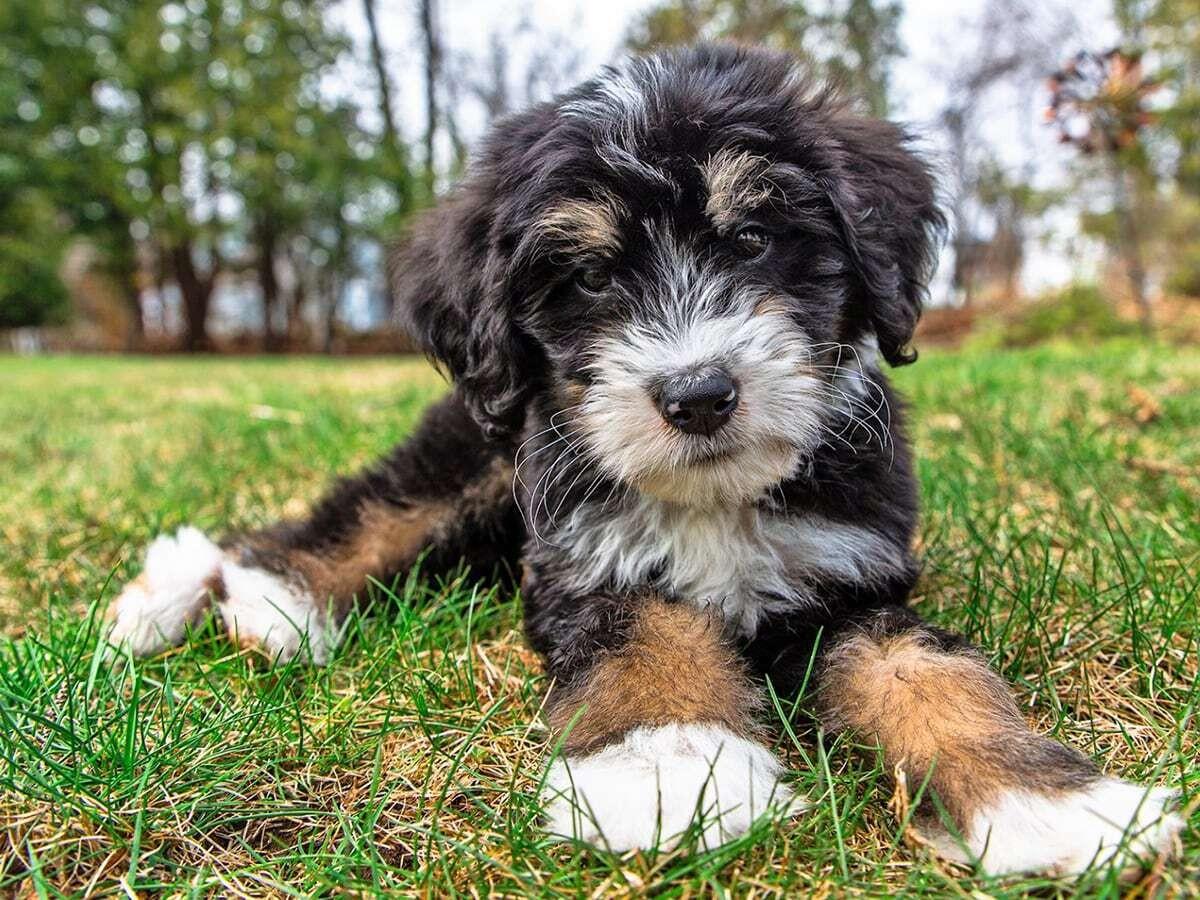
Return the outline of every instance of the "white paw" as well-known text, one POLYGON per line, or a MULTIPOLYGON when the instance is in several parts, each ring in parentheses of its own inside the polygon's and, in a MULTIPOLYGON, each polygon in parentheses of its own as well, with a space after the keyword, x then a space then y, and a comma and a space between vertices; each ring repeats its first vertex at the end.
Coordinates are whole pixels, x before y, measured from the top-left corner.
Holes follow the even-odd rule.
POLYGON ((239 643, 258 646, 275 661, 288 661, 303 652, 306 659, 319 664, 326 662, 338 636, 326 626, 326 619, 306 590, 277 575, 231 562, 218 546, 193 527, 183 527, 173 536, 160 536, 148 546, 143 574, 124 588, 110 611, 112 620, 107 637, 111 646, 124 646, 137 656, 151 655, 182 643, 187 627, 196 625, 210 609, 210 598, 215 598, 228 633, 239 643))
POLYGON ((546 804, 547 830, 558 837, 575 838, 616 852, 653 847, 672 848, 694 819, 701 822, 701 841, 706 848, 713 848, 744 834, 755 820, 770 808, 799 812, 802 806, 779 780, 784 768, 766 748, 717 725, 675 724, 660 727, 641 727, 628 732, 622 740, 588 756, 557 759, 551 768, 543 798, 546 804))
POLYGON ((1085 789, 1055 796, 1021 791, 1010 791, 974 817, 963 842, 946 836, 934 842, 940 854, 960 862, 978 861, 982 870, 992 875, 1035 872, 1062 876, 1077 875, 1091 867, 1117 862, 1125 875, 1136 873, 1143 861, 1170 854, 1185 823, 1179 815, 1167 811, 1176 794, 1165 788, 1147 788, 1112 778, 1103 778, 1085 789))
POLYGON ((210 591, 221 567, 222 553, 216 545, 195 528, 183 527, 173 536, 160 536, 149 545, 143 574, 125 588, 115 601, 111 612, 113 620, 107 636, 109 643, 118 646, 125 645, 137 656, 151 655, 182 642, 187 627, 196 623, 206 612, 210 591))
POLYGON ((271 573, 226 561, 221 570, 226 595, 220 605, 222 619, 231 637, 240 643, 256 645, 275 661, 288 661, 304 651, 306 660, 319 664, 325 664, 336 643, 337 635, 326 627, 326 619, 311 596, 301 587, 271 573))

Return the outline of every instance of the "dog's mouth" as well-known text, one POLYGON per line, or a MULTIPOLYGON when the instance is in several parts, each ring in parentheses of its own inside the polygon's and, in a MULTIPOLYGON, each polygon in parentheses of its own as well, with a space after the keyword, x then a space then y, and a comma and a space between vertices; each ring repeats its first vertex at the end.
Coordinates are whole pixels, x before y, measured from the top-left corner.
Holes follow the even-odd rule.
POLYGON ((798 451, 784 440, 761 443, 698 449, 684 458, 677 457, 670 463, 645 469, 628 478, 628 482, 641 492, 661 500, 693 506, 731 505, 747 502, 789 476, 794 469, 798 451))
POLYGON ((721 448, 717 449, 704 451, 696 455, 689 460, 690 465, 701 468, 714 466, 725 461, 729 460, 738 455, 738 451, 733 448, 721 448))

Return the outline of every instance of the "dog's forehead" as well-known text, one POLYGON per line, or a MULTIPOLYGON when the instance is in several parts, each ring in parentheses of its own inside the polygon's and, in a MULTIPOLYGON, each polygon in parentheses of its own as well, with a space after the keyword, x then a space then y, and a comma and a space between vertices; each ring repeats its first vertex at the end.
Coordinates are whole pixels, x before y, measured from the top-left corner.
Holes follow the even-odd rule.
POLYGON ((725 73, 685 69, 668 58, 654 57, 630 60, 623 67, 611 67, 560 103, 557 113, 583 140, 594 160, 620 177, 623 183, 643 192, 667 191, 677 195, 695 183, 712 158, 735 147, 767 158, 774 152, 779 139, 769 123, 770 93, 761 85, 733 83, 725 73))
POLYGON ((711 51, 637 58, 610 68, 555 102, 536 139, 536 146, 522 157, 531 167, 524 179, 533 214, 532 247, 607 258, 620 254, 646 223, 675 219, 678 228, 713 229, 724 235, 765 208, 797 208, 820 196, 822 162, 811 158, 813 142, 805 138, 819 128, 802 80, 781 57, 745 54, 726 48, 711 51))

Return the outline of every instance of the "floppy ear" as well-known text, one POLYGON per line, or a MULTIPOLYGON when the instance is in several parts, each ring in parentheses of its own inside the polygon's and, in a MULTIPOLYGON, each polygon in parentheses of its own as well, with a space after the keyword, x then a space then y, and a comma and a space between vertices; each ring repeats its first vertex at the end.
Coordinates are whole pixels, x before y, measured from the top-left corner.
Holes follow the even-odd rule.
POLYGON ((515 323, 512 300, 507 294, 507 257, 495 236, 498 179, 494 166, 484 159, 478 172, 437 206, 424 214, 390 256, 389 271, 400 323, 428 355, 446 367, 467 407, 489 439, 499 441, 520 432, 532 381, 530 367, 537 354, 515 323))
POLYGON ((831 132, 840 146, 841 176, 834 178, 829 191, 855 271, 860 282, 866 314, 873 327, 882 354, 893 366, 914 362, 917 354, 908 347, 918 320, 946 224, 936 201, 934 180, 928 165, 909 148, 910 137, 893 123, 842 114, 832 122, 831 132))

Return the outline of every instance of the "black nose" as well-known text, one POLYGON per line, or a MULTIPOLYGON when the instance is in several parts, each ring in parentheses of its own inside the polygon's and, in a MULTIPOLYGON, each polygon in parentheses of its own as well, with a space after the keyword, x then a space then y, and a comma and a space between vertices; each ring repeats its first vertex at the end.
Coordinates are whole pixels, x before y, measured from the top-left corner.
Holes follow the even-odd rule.
POLYGON ((680 376, 669 381, 662 387, 659 397, 659 408, 665 420, 683 433, 712 435, 727 422, 738 405, 738 393, 735 383, 729 375, 721 370, 697 375, 680 376))

